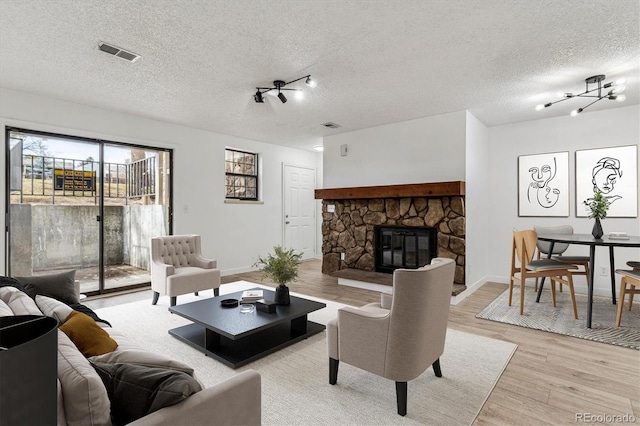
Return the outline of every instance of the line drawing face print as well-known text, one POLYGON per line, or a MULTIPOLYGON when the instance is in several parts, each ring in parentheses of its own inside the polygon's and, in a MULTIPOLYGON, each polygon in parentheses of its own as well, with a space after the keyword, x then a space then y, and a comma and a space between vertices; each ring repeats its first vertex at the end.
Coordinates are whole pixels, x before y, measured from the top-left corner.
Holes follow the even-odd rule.
POLYGON ((537 203, 544 208, 551 208, 558 202, 560 195, 560 190, 550 186, 550 182, 555 178, 557 171, 556 157, 553 157, 553 164, 544 164, 540 167, 532 167, 528 170, 531 175, 531 182, 529 185, 527 193, 527 198, 530 204, 537 203))
POLYGON ((622 171, 620 168, 620 162, 618 159, 611 157, 603 157, 598 161, 596 165, 592 170, 593 193, 600 191, 610 203, 622 198, 622 196, 613 194, 615 184, 618 178, 622 178, 622 171))

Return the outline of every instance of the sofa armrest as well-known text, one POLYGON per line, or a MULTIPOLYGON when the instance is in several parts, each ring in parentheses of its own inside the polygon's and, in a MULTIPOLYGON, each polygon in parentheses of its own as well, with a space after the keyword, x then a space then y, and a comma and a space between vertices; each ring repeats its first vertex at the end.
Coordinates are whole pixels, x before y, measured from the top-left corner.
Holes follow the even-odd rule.
POLYGON ((247 370, 213 386, 205 389, 192 395, 184 401, 178 404, 158 410, 130 424, 135 425, 261 425, 261 376, 255 370, 247 370))
POLYGON ((207 259, 201 256, 202 255, 192 254, 190 260, 189 259, 190 263, 191 264, 196 267, 199 267, 205 269, 215 269, 217 266, 217 260, 211 259, 207 259))

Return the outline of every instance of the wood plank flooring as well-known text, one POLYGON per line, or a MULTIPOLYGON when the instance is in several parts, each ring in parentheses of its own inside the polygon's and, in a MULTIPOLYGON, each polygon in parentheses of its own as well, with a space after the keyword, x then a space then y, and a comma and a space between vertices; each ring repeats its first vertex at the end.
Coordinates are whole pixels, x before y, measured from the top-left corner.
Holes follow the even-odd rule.
MULTIPOLYGON (((450 308, 450 328, 511 342, 519 345, 516 352, 478 416, 475 425, 566 425, 586 422, 575 421, 580 412, 595 415, 633 415, 636 423, 640 425, 640 351, 479 319, 474 316, 506 289, 504 284, 488 283, 459 304, 450 308)), ((372 291, 338 285, 335 277, 321 274, 321 261, 315 260, 301 263, 298 281, 289 285, 291 291, 357 306, 379 301, 379 294, 372 291)), ((151 303, 151 289, 138 292, 99 298, 86 299, 85 304, 94 309, 146 299, 151 303)), ((222 277, 223 283, 243 280, 275 287, 269 280, 262 281, 259 271, 222 277)), ((442 373, 446 375, 446 365, 442 373)), ((610 419, 607 423, 617 423, 610 419)))

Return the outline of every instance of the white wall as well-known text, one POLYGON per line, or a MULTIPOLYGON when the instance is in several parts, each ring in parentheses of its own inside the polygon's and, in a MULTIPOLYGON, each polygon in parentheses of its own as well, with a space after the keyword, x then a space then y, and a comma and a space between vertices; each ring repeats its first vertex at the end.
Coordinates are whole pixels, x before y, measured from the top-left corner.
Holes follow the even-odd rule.
POLYGON ((466 260, 465 270, 467 287, 474 287, 484 283, 488 274, 488 253, 486 249, 487 243, 491 237, 491 233, 486 225, 489 221, 489 213, 486 207, 486 200, 492 197, 492 187, 489 183, 488 166, 490 157, 489 146, 489 129, 471 114, 467 111, 466 118, 466 195, 465 199, 466 217, 466 260))
POLYGON ((451 113, 423 118, 330 136, 324 138, 324 188, 383 185, 465 180, 465 111, 451 113), (341 144, 348 144, 349 154, 343 158, 340 154, 341 144))
MULTIPOLYGON (((0 124, 2 128, 2 146, 6 146, 4 127, 11 126, 70 135, 174 149, 174 227, 174 233, 198 233, 202 235, 204 255, 217 258, 219 266, 225 274, 249 270, 258 255, 271 251, 273 245, 282 243, 283 232, 282 177, 282 163, 318 169, 322 164, 320 154, 220 134, 121 113, 6 89, 0 89, 0 124), (227 146, 259 153, 261 160, 263 205, 224 204, 224 150, 227 146)), ((0 204, 5 212, 5 148, 0 153, 0 163, 4 171, 0 174, 0 204)), ((4 243, 0 248, 0 257, 5 260, 4 243)), ((5 218, 3 214, 0 223, 3 230, 5 218)), ((5 266, 2 260, 0 270, 4 271, 5 266)))
MULTIPOLYGON (((594 222, 587 218, 576 218, 575 181, 575 151, 585 149, 640 144, 640 110, 637 105, 594 112, 585 112, 574 118, 566 116, 489 128, 489 144, 491 153, 488 165, 488 180, 490 193, 484 202, 488 212, 488 228, 490 232, 487 249, 489 254, 488 263, 489 279, 508 283, 512 228, 522 229, 531 228, 535 225, 550 226, 565 224, 572 225, 576 233, 590 233, 594 222), (517 204, 517 157, 521 155, 556 152, 569 150, 570 166, 570 216, 566 218, 546 218, 518 217, 517 204)), ((640 218, 607 218, 602 221, 605 232, 622 231, 632 235, 640 235, 640 218)), ((626 261, 640 259, 640 249, 620 248, 615 250, 616 268, 625 266, 626 261)), ((596 276, 594 283, 596 294, 610 295, 610 277, 596 276)), ((596 252, 596 265, 609 265, 608 249, 599 247, 596 252)), ((588 255, 587 247, 571 246, 565 254, 588 255)), ((583 277, 577 277, 577 291, 585 292, 585 282, 583 277)))

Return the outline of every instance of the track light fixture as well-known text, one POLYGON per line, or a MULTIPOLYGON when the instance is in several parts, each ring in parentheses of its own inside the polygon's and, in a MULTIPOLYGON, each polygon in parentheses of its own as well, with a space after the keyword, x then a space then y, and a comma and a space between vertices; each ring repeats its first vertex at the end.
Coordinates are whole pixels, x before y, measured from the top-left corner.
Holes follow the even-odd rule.
POLYGON ((570 116, 576 116, 590 106, 603 99, 614 100, 618 102, 623 102, 627 97, 622 93, 625 89, 624 83, 627 81, 624 79, 619 79, 614 82, 602 83, 605 79, 605 75, 597 75, 585 79, 586 87, 585 91, 579 94, 567 93, 559 93, 558 95, 562 99, 544 104, 539 104, 534 108, 539 111, 549 107, 554 104, 570 99, 579 97, 596 98, 594 101, 581 108, 571 111, 570 116), (611 89, 605 94, 603 94, 603 89, 611 89), (591 88, 588 87, 593 84, 597 84, 597 87, 591 88))
POLYGON ((288 99, 287 98, 282 91, 288 90, 291 91, 295 91, 298 99, 301 98, 302 89, 296 88, 286 88, 287 85, 294 83, 303 79, 306 79, 305 82, 308 86, 312 87, 316 87, 316 82, 311 79, 310 75, 307 75, 288 82, 281 80, 275 80, 273 83, 273 87, 256 87, 257 91, 254 95, 254 101, 257 103, 264 103, 264 99, 263 94, 269 92, 273 91, 277 91, 277 96, 282 103, 286 103, 288 99))

